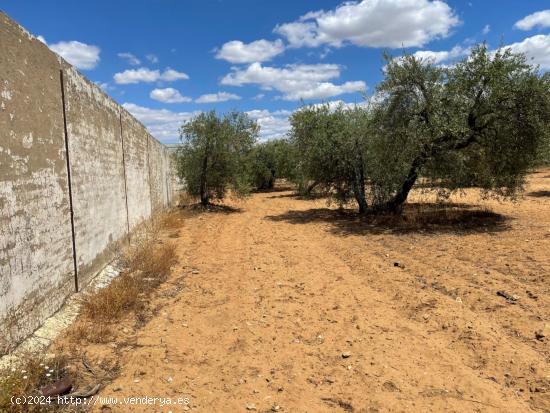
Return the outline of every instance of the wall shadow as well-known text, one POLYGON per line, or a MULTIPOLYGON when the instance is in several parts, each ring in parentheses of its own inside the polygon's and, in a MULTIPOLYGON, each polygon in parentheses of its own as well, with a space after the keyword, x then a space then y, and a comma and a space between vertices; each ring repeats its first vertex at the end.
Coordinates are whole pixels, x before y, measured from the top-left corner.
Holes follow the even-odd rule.
POLYGON ((500 214, 467 204, 447 204, 413 203, 407 205, 403 215, 399 216, 389 214, 385 215, 377 215, 373 214, 359 215, 356 210, 320 208, 305 210, 291 210, 279 215, 265 217, 275 222, 286 222, 294 224, 321 223, 328 223, 333 225, 331 231, 336 234, 343 235, 383 234, 430 233, 443 233, 464 235, 470 233, 493 233, 508 230, 510 218, 500 214))
POLYGON ((527 192, 527 196, 534 197, 541 197, 539 198, 546 197, 550 197, 550 190, 541 190, 539 191, 535 191, 528 193, 527 192))

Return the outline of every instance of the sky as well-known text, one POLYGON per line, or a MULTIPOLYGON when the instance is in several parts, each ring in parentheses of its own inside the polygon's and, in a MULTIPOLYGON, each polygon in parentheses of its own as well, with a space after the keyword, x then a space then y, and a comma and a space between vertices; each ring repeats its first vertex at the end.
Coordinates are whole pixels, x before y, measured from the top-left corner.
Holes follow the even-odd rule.
POLYGON ((550 0, 447 0, 369 0, 344 2, 324 0, 142 0, 76 1, 0 0, 0 8, 77 68, 146 125, 152 135, 164 143, 179 142, 178 127, 201 112, 214 109, 220 113, 235 110, 245 111, 259 123, 261 140, 283 137, 289 129, 288 116, 301 105, 328 102, 360 103, 373 94, 383 75, 384 51, 396 57, 411 52, 443 66, 464 57, 474 44, 485 41, 492 50, 504 45, 524 54, 543 71, 550 70, 550 0))

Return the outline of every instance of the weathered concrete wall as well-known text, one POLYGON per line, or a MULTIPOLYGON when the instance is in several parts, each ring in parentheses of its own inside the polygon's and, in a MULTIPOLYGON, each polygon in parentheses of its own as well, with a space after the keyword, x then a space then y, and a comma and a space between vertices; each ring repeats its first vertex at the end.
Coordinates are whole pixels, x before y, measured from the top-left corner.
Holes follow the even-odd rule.
POLYGON ((164 155, 166 151, 162 145, 151 136, 149 139, 149 170, 151 193, 151 207, 153 211, 158 210, 167 204, 166 189, 165 191, 166 182, 164 175, 163 177, 164 155))
POLYGON ((4 335, 0 333, 0 351, 12 340, 16 340, 38 327, 41 319, 55 311, 73 290, 73 279, 71 235, 59 67, 58 60, 45 45, 33 38, 12 21, 0 13, 0 313, 8 324, 4 335))
POLYGON ((125 239, 129 230, 157 210, 168 205, 169 199, 171 167, 167 149, 147 133, 142 125, 94 84, 0 11, 0 354, 11 348, 19 341, 40 326, 43 321, 57 310, 78 285, 82 287, 112 258, 113 248, 125 239), (71 223, 71 198, 73 208, 74 238, 71 223))
POLYGON ((138 122, 124 110, 121 118, 122 124, 125 160, 129 222, 130 230, 151 214, 151 205, 148 158, 148 143, 149 135, 142 124, 138 122))
POLYGON ((63 64, 67 126, 73 200, 76 251, 79 286, 86 285, 91 277, 109 261, 117 241, 127 235, 127 218, 120 113, 120 106, 111 99, 97 86, 82 76, 72 67, 63 64))

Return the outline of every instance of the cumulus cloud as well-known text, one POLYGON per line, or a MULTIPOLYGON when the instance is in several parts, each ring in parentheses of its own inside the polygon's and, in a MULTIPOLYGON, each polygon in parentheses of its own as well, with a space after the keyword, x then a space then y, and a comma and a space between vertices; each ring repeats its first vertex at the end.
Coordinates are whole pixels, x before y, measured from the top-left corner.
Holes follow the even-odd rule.
POLYGON ((125 60, 131 65, 139 65, 142 63, 141 62, 136 56, 131 53, 127 52, 123 52, 117 54, 118 57, 125 60))
POLYGON ((189 102, 193 100, 188 97, 181 95, 179 91, 173 88, 166 88, 160 89, 156 88, 150 92, 150 97, 155 100, 165 103, 174 103, 189 102))
POLYGON ((224 92, 220 92, 212 94, 205 94, 196 99, 195 102, 200 103, 212 103, 223 102, 231 100, 239 100, 242 98, 235 94, 224 92))
POLYGON ((114 79, 117 84, 133 84, 141 82, 145 82, 148 83, 158 81, 173 81, 183 79, 190 79, 187 74, 168 68, 162 73, 158 70, 153 70, 142 67, 137 69, 129 69, 115 74, 114 79))
POLYGON ((167 68, 162 74, 160 77, 160 80, 168 81, 172 81, 189 79, 188 75, 182 72, 179 72, 173 69, 167 68))
POLYGON ((158 80, 160 76, 160 72, 157 70, 151 70, 147 68, 143 68, 136 69, 129 69, 115 74, 114 79, 117 84, 133 84, 141 82, 153 82, 158 80))
POLYGON ((527 38, 520 42, 518 42, 505 46, 511 48, 516 53, 524 53, 530 61, 530 63, 540 65, 541 69, 547 70, 550 69, 550 34, 546 35, 537 35, 527 38))
POLYGON ((270 60, 283 52, 285 48, 283 42, 279 39, 272 41, 262 39, 246 44, 237 40, 231 41, 226 43, 217 51, 216 56, 217 59, 222 59, 232 63, 243 63, 262 62, 270 60))
POLYGON ((550 27, 550 9, 541 11, 531 14, 516 22, 514 25, 515 28, 526 31, 531 30, 536 27, 543 28, 550 27))
MULTIPOLYGON (((263 109, 256 109, 246 112, 250 118, 256 120, 260 127, 260 140, 264 141, 266 140, 286 137, 291 128, 289 118, 289 117, 295 111, 285 110, 281 110, 271 111, 263 109)), ((340 106, 349 109, 351 109, 357 106, 365 106, 369 103, 366 101, 362 101, 358 103, 350 103, 339 100, 334 100, 321 103, 328 105, 331 110, 333 110, 340 106)), ((298 108, 297 112, 302 108, 298 108)), ((319 104, 314 105, 315 106, 319 106, 319 104)))
POLYGON ((178 140, 179 136, 178 130, 183 123, 184 122, 201 112, 176 112, 165 109, 153 109, 141 106, 131 103, 124 103, 123 107, 127 110, 145 125, 151 134, 161 141, 164 142, 173 142, 178 140))
POLYGON ((354 81, 336 85, 327 81, 340 76, 341 67, 335 64, 287 65, 282 68, 263 66, 257 62, 243 69, 233 68, 233 71, 222 78, 221 83, 225 85, 236 86, 242 86, 248 84, 256 84, 264 90, 276 90, 283 93, 282 99, 287 100, 314 99, 322 99, 346 93, 363 92, 367 89, 366 84, 362 81, 354 81))
POLYGON ((246 112, 250 118, 255 119, 260 127, 260 140, 266 141, 270 139, 284 137, 290 129, 290 123, 288 117, 293 112, 284 110, 271 112, 272 111, 256 109, 246 112))
POLYGON ((439 64, 451 61, 451 60, 460 58, 467 55, 471 49, 467 48, 464 48, 460 46, 456 46, 449 51, 432 51, 424 50, 418 51, 413 54, 415 57, 427 60, 435 64, 439 64))
POLYGON ((486 24, 482 30, 482 32, 485 36, 486 35, 490 32, 491 29, 489 24, 486 24))
MULTIPOLYGON (((124 103, 122 106, 132 114, 145 125, 151 134, 164 143, 178 141, 179 137, 179 129, 184 122, 201 113, 200 111, 186 112, 176 112, 165 109, 153 109, 141 106, 131 103, 124 103)), ((290 128, 290 124, 288 118, 293 112, 286 110, 271 111, 258 109, 246 112, 251 118, 257 121, 260 126, 260 140, 266 140, 284 136, 290 128)))
POLYGON ((43 36, 38 36, 37 39, 50 47, 50 49, 61 56, 71 64, 80 69, 87 70, 94 69, 98 64, 100 60, 100 48, 94 45, 90 45, 76 41, 63 41, 49 45, 48 44, 43 36))
POLYGON ((343 3, 334 10, 310 12, 293 22, 279 25, 273 30, 286 38, 289 43, 290 47, 316 47, 326 44, 339 47, 348 42, 362 47, 420 47, 434 39, 448 36, 451 29, 460 23, 459 19, 445 2, 438 0, 364 0, 360 2, 352 1, 343 3))

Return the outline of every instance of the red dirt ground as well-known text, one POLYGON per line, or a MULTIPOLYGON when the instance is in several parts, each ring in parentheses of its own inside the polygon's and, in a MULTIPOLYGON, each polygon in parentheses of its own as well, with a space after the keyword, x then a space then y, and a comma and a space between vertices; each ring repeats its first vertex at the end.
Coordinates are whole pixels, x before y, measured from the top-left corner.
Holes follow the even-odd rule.
MULTIPOLYGON (((164 240, 176 244, 180 262, 150 303, 154 315, 141 329, 128 322, 126 333, 120 332, 117 343, 88 349, 88 357, 96 363, 103 357, 116 357, 121 366, 120 375, 99 393, 101 397, 147 396, 190 398, 186 410, 208 412, 268 411, 301 412, 509 412, 550 411, 550 170, 531 175, 525 197, 516 203, 479 200, 474 191, 453 200, 462 204, 442 212, 423 204, 427 198, 416 193, 406 221, 377 222, 329 207, 324 199, 299 200, 289 190, 255 194, 249 200, 230 203, 237 210, 219 209, 209 212, 183 212, 182 226, 164 240)), ((135 412, 180 412, 182 407, 104 405, 93 411, 135 412)))

